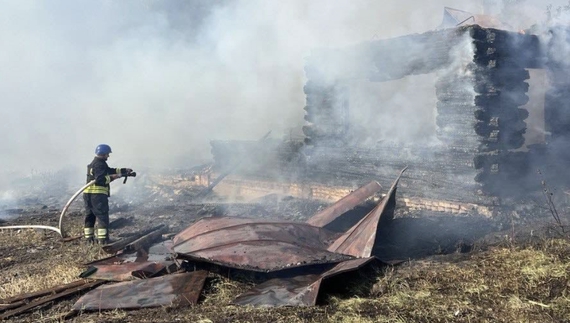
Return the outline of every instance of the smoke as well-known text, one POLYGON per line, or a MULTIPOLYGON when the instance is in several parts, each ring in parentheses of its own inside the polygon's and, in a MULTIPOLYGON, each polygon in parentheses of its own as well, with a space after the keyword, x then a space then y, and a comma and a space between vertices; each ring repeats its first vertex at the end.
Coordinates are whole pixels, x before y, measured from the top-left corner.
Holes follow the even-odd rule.
MULTIPOLYGON (((350 105, 352 131, 356 133, 357 140, 361 146, 373 146, 378 143, 394 143, 408 145, 414 144, 423 145, 436 145, 441 143, 436 138, 436 81, 442 77, 457 76, 463 76, 468 70, 467 65, 472 62, 474 51, 471 38, 465 34, 461 40, 450 49, 449 59, 444 66, 438 66, 438 62, 427 62, 420 68, 430 71, 425 74, 413 75, 390 81, 377 83, 366 80, 357 82, 352 86, 350 91, 351 99, 350 105)), ((412 43, 417 39, 412 38, 404 40, 404 48, 408 48, 409 61, 420 60, 430 49, 425 47, 429 43, 412 43), (412 51, 413 47, 421 47, 412 51)), ((465 83, 465 92, 473 91, 473 86, 465 83)), ((397 51, 395 55, 403 55, 397 51)), ((443 61, 447 59, 439 58, 443 61)))
MULTIPOLYGON (((115 151, 108 163, 112 166, 145 167, 184 167, 210 160, 209 141, 215 139, 256 139, 271 129, 278 136, 303 125, 304 85, 303 60, 316 48, 338 47, 378 38, 387 38, 434 29, 441 21, 441 14, 445 5, 475 12, 482 12, 482 4, 469 1, 414 1, 405 3, 367 0, 335 1, 267 1, 257 0, 213 1, 200 0, 188 1, 23 1, 4 2, 0 15, 0 40, 3 46, 0 56, 0 119, 5 124, 0 129, 1 140, 0 188, 9 184, 7 173, 25 175, 32 171, 69 170, 69 177, 82 179, 85 166, 90 160, 95 146, 100 143, 109 143, 115 151)), ((394 94, 400 105, 405 105, 405 96, 394 94)))

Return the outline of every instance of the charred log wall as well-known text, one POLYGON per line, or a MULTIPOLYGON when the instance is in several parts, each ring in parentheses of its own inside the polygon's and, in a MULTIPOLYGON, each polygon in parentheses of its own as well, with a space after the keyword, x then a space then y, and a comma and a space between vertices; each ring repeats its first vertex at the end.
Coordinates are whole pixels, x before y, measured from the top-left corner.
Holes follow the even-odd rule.
MULTIPOLYGON (((409 166, 398 192, 405 197, 459 201, 484 205, 495 205, 501 193, 520 186, 519 177, 530 170, 526 153, 512 151, 523 146, 528 112, 521 108, 528 100, 527 68, 539 68, 542 61, 538 37, 499 30, 470 26, 460 28, 371 42, 348 49, 315 54, 310 58, 305 68, 308 81, 304 89, 307 99, 304 133, 307 137, 305 149, 292 151, 284 147, 273 146, 278 152, 265 152, 264 156, 281 156, 262 164, 260 158, 248 159, 251 166, 246 175, 258 178, 284 178, 284 173, 295 172, 297 180, 343 186, 364 184, 372 178, 387 186, 402 167, 409 166), (383 144, 372 147, 348 146, 345 139, 350 133, 347 83, 354 78, 364 78, 374 81, 388 81, 408 75, 436 72, 438 76, 435 92, 437 99, 437 136, 441 143, 430 147, 412 145, 402 146, 383 144), (465 39, 471 51, 470 57, 461 57, 467 64, 456 66, 457 46, 465 46, 465 39), (296 156, 277 160, 291 154, 296 156)), ((213 143, 212 151, 217 163, 223 163, 223 155, 234 154, 239 145, 233 143, 213 143)))
MULTIPOLYGON (((304 90, 307 95, 306 118, 309 123, 304 129, 310 144, 323 147, 337 147, 343 145, 346 134, 350 134, 350 125, 340 122, 338 111, 342 110, 344 116, 349 108, 344 102, 341 109, 330 109, 339 101, 338 97, 348 98, 345 87, 339 96, 338 85, 317 87, 316 83, 345 82, 358 72, 372 81, 387 81, 410 75, 436 72, 439 78, 436 85, 437 107, 437 137, 445 145, 431 149, 440 149, 449 164, 457 164, 457 169, 463 169, 460 177, 457 172, 446 177, 462 179, 456 183, 448 181, 434 182, 435 187, 442 183, 469 190, 470 194, 485 193, 495 195, 507 192, 518 194, 518 178, 530 169, 525 153, 512 151, 523 146, 528 112, 520 107, 526 104, 529 99, 527 95, 529 74, 526 68, 541 67, 542 57, 538 36, 484 28, 475 25, 466 27, 426 33, 367 43, 346 50, 317 55, 310 60, 305 72, 309 80, 304 90), (456 49, 467 44, 472 48, 472 57, 457 57, 466 52, 456 49), (326 122, 320 125, 320 114, 333 117, 337 122, 326 122), (358 64, 343 64, 340 57, 358 59, 358 64), (467 64, 456 66, 458 61, 471 61, 467 64), (321 95, 317 101, 313 99, 317 90, 321 95), (343 67, 336 69, 330 67, 333 63, 343 67), (466 168, 464 160, 470 160, 466 168)), ((420 168, 429 170, 430 166, 418 164, 420 168)), ((445 160, 441 158, 434 162, 439 165, 445 160)))
POLYGON ((435 147, 384 145, 373 149, 347 147, 341 148, 319 147, 307 148, 307 178, 333 186, 350 185, 358 186, 371 180, 377 180, 385 187, 389 187, 398 171, 407 166, 408 170, 404 174, 398 191, 401 197, 408 198, 424 198, 437 200, 458 201, 483 205, 493 205, 498 203, 494 198, 480 194, 480 185, 474 181, 473 154, 459 149, 439 149, 435 147), (449 163, 451 157, 454 162, 449 163))
POLYGON ((568 141, 570 137, 570 58, 567 57, 570 50, 570 28, 566 27, 559 27, 551 29, 551 38, 548 44, 548 50, 547 54, 548 58, 547 67, 547 71, 550 87, 546 94, 545 101, 545 126, 549 134, 548 142, 554 142, 559 140, 568 141))
POLYGON ((482 185, 483 192, 500 195, 520 193, 518 179, 524 177, 529 171, 528 159, 524 153, 511 151, 523 146, 526 127, 525 120, 529 115, 527 110, 519 108, 529 101, 527 94, 529 86, 525 81, 530 77, 526 68, 538 66, 540 56, 538 38, 535 36, 471 26, 468 31, 472 41, 474 51, 473 60, 464 70, 442 76, 438 81, 436 88, 438 100, 437 133, 440 140, 452 147, 461 147, 472 151, 474 167, 478 170, 474 180, 482 185))
POLYGON ((458 201, 482 205, 497 205, 495 198, 480 194, 481 186, 472 180, 475 175, 472 152, 456 148, 442 149, 434 147, 385 145, 375 148, 316 146, 299 149, 298 142, 294 145, 288 144, 277 144, 273 142, 263 144, 253 141, 212 141, 212 151, 216 164, 217 171, 222 171, 231 167, 237 163, 241 165, 235 173, 252 180, 265 181, 295 181, 301 183, 319 183, 332 187, 357 187, 377 179, 384 187, 389 187, 400 169, 409 166, 400 185, 399 194, 406 198, 422 198, 438 200, 458 201), (454 162, 450 163, 450 157, 454 162))
POLYGON ((570 60, 569 56, 570 48, 570 29, 566 26, 555 26, 550 29, 544 38, 544 44, 546 49, 545 60, 546 75, 548 80, 544 104, 544 123, 546 132, 545 143, 532 145, 529 152, 532 168, 540 170, 540 179, 544 181, 553 187, 567 187, 570 180, 570 174, 567 169, 570 158, 570 60))
POLYGON ((541 167, 548 177, 551 182, 554 181, 558 183, 567 183, 570 178, 567 169, 568 162, 570 162, 570 59, 568 55, 570 51, 570 28, 566 26, 557 26, 550 30, 551 37, 547 46, 547 73, 550 87, 546 93, 545 98, 545 127, 548 132, 547 141, 547 147, 536 149, 535 154, 535 160, 544 160, 547 155, 550 163, 541 167))
POLYGON ((307 123, 303 128, 303 132, 306 137, 305 143, 310 144, 318 142, 333 145, 337 143, 344 143, 349 130, 348 101, 348 90, 347 86, 340 83, 332 85, 328 85, 324 82, 310 81, 304 87, 304 91, 306 95, 305 118, 307 123))

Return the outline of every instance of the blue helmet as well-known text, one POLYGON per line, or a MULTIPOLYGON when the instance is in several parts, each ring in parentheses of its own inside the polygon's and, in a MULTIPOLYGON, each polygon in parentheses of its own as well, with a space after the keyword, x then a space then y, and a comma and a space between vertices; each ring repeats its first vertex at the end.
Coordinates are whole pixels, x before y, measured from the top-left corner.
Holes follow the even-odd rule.
POLYGON ((111 153, 112 153, 111 147, 109 145, 105 144, 101 144, 96 147, 95 152, 96 155, 105 155, 111 153))

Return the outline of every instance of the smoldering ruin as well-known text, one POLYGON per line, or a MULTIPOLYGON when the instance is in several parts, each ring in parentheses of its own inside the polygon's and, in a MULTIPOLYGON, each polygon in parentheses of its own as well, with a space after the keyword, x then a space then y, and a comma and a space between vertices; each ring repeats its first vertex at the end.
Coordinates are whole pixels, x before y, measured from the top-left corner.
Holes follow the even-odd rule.
MULTIPOLYGON (((152 215, 137 217, 138 224, 119 215, 131 212, 128 207, 115 206, 115 228, 122 221, 136 228, 111 244, 100 247, 110 256, 86 264, 78 281, 2 300, 0 317, 5 319, 72 295, 83 294, 62 318, 70 318, 84 311, 170 306, 177 307, 198 304, 209 273, 255 274, 259 284, 234 299, 231 304, 262 306, 316 306, 322 285, 331 284, 331 277, 351 278, 350 274, 368 267, 396 265, 405 260, 440 253, 469 252, 473 239, 496 229, 503 216, 515 212, 521 217, 536 211, 536 199, 544 196, 547 184, 566 189, 568 180, 565 167, 570 158, 565 149, 570 141, 569 67, 558 55, 558 48, 570 46, 569 28, 562 26, 513 31, 487 16, 473 15, 464 19, 465 12, 446 8, 442 27, 432 31, 359 43, 341 48, 315 50, 305 59, 305 101, 302 137, 292 133, 280 139, 267 135, 257 140, 211 140, 212 163, 182 170, 144 175, 139 181, 155 191, 139 193, 140 203, 163 200, 140 210, 152 215), (408 219, 429 218, 464 221, 461 227, 448 226, 455 234, 439 236, 450 240, 445 246, 425 244, 423 233, 443 227, 407 224, 408 219), (302 210, 292 219, 269 213, 268 201, 300 203, 302 210), (382 95, 406 87, 411 98, 421 92, 421 109, 405 107, 414 99, 382 101, 382 95), (543 122, 545 133, 532 137, 527 134, 528 122, 543 122), (158 207, 178 210, 163 220, 151 218, 158 207), (432 93, 433 101, 423 100, 426 92, 432 93)), ((25 208, 8 208, 3 213, 21 217, 7 219, 8 225, 27 221, 25 208)), ((66 236, 59 230, 66 243, 78 240, 76 236, 66 236)), ((56 219, 43 218, 44 224, 55 225, 56 219)))
MULTIPOLYGON (((350 189, 350 185, 376 177, 383 185, 399 169, 408 166, 400 192, 403 207, 452 213, 490 216, 512 207, 511 203, 541 193, 541 179, 559 187, 566 182, 564 148, 567 138, 566 84, 563 63, 557 61, 553 48, 568 40, 565 27, 555 27, 539 35, 526 31, 516 32, 470 25, 360 44, 344 49, 318 51, 308 58, 305 66, 307 82, 303 89, 306 95, 304 139, 277 141, 260 148, 260 143, 237 141, 213 141, 212 148, 216 169, 223 170, 242 158, 246 158, 248 167, 235 174, 233 184, 226 185, 249 186, 253 190, 277 186, 288 194, 323 198, 318 186, 350 189), (350 116, 361 107, 351 102, 351 95, 363 81, 384 84, 426 73, 434 79, 432 91, 437 102, 424 102, 422 109, 434 111, 432 120, 422 120, 433 125, 433 139, 423 133, 417 138, 411 138, 406 130, 393 129, 388 118, 392 113, 399 117, 398 111, 391 111, 381 102, 376 102, 367 122, 371 125, 363 137, 360 126, 350 116), (542 142, 526 144, 525 137, 527 127, 530 71, 546 71, 547 88, 540 88, 543 105, 538 113, 543 116, 547 134, 542 142), (390 128, 388 134, 382 128, 390 128)), ((401 128, 408 118, 414 128, 414 115, 405 115, 396 123, 401 128)))

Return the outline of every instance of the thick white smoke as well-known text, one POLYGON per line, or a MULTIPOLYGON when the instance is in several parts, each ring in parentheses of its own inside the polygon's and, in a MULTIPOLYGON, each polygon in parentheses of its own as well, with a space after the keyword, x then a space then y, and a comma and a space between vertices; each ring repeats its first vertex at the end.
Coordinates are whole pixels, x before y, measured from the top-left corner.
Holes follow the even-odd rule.
MULTIPOLYGON (((79 1, 75 0, 43 1, 4 1, 0 13, 0 118, 3 122, 0 145, 0 188, 9 185, 9 174, 25 175, 33 171, 56 171, 69 168, 69 176, 81 178, 97 144, 109 143, 115 152, 109 162, 113 166, 147 167, 166 167, 191 165, 210 159, 209 139, 257 139, 270 129, 278 136, 303 124, 304 84, 303 60, 313 48, 337 47, 377 38, 386 38, 431 30, 440 24, 444 5, 474 12, 483 12, 483 4, 471 1, 386 1, 364 0, 329 1, 325 0, 266 1, 261 0, 211 1, 79 1)), ((543 2, 528 0, 529 8, 545 11, 543 2)))

